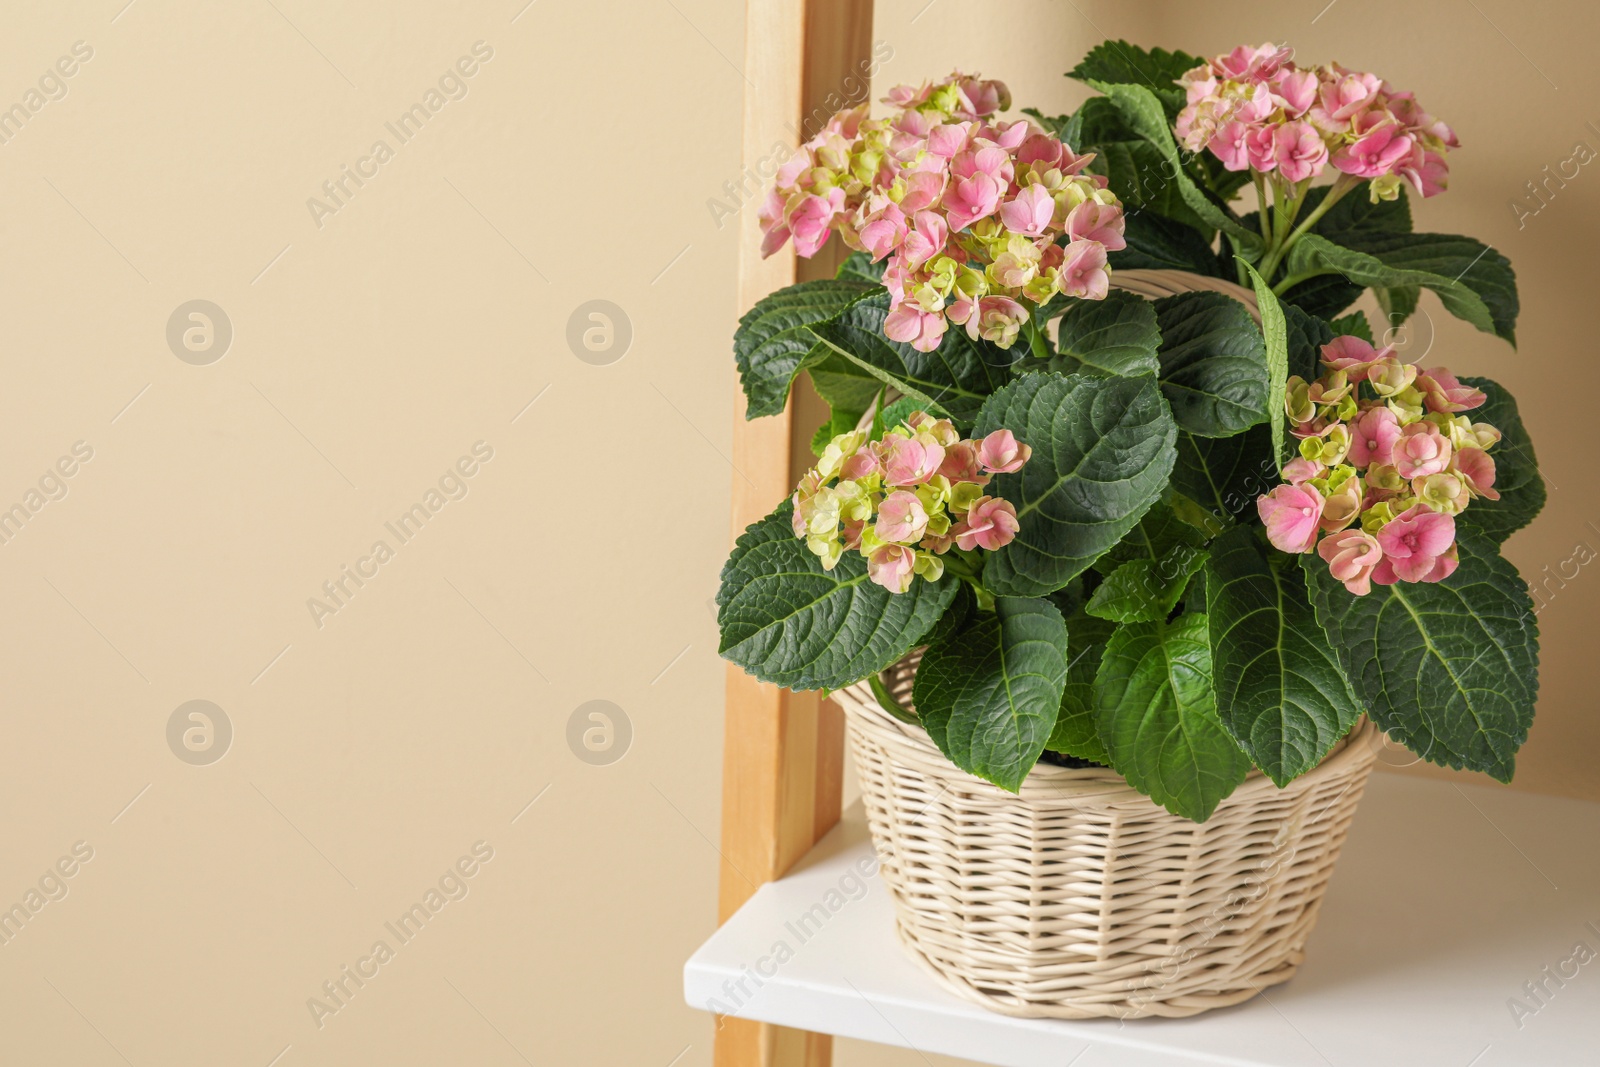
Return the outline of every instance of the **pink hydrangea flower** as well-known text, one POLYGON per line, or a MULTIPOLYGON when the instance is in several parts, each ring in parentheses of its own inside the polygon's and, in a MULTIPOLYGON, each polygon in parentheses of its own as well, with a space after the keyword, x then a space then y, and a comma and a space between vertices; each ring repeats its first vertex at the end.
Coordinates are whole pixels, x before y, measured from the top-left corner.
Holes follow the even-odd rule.
POLYGON ((873 550, 867 559, 868 579, 893 593, 900 594, 908 591, 914 578, 915 552, 911 547, 898 544, 885 544, 873 550))
POLYGON ((1393 346, 1377 349, 1360 337, 1353 335, 1342 335, 1321 348, 1321 361, 1332 370, 1343 370, 1350 382, 1365 381, 1371 367, 1393 357, 1393 346))
POLYGON ((876 535, 884 541, 910 544, 921 540, 928 526, 929 517, 921 502, 914 493, 904 490, 899 490, 889 494, 879 506, 874 531, 876 535))
POLYGON ((960 441, 946 449, 945 457, 937 473, 953 484, 967 482, 983 485, 989 481, 990 475, 984 473, 979 456, 978 443, 971 441, 960 441))
POLYGON ((1334 167, 1343 172, 1365 178, 1374 178, 1394 172, 1399 164, 1409 157, 1413 144, 1412 139, 1401 131, 1397 124, 1385 123, 1376 127, 1354 142, 1339 149, 1331 156, 1334 167))
POLYGON ((1089 241, 1076 241, 1069 246, 1061 271, 1061 291, 1068 296, 1098 300, 1104 299, 1109 290, 1106 247, 1097 242, 1089 241))
POLYGON ((1080 204, 1071 211, 1066 220, 1066 231, 1073 241, 1090 241, 1099 243, 1106 252, 1122 250, 1126 247, 1125 225, 1120 207, 1113 205, 1105 205, 1091 200, 1080 204))
POLYGON ((1010 430, 1001 429, 992 432, 982 439, 978 446, 977 458, 982 469, 989 474, 1012 473, 1018 471, 1031 458, 1031 446, 1018 442, 1010 430))
POLYGON ((1006 500, 990 497, 980 497, 973 504, 964 520, 952 527, 951 533, 955 538, 958 547, 965 551, 980 548, 991 551, 998 550, 1013 540, 1020 527, 1013 505, 1006 500))
POLYGON ((1314 486, 1308 483, 1281 485, 1258 499, 1258 512, 1272 544, 1282 551, 1297 554, 1311 551, 1317 540, 1325 499, 1314 486))
POLYGON ((1401 435, 1402 429, 1395 414, 1385 406, 1375 406, 1361 413, 1351 424, 1351 446, 1346 460, 1357 467, 1366 467, 1373 464, 1391 465, 1395 463, 1394 448, 1401 435))
POLYGON ((1402 478, 1409 480, 1442 472, 1449 466, 1452 450, 1450 442, 1432 422, 1420 421, 1403 428, 1393 446, 1393 464, 1402 478))
POLYGON ((1481 448, 1461 448, 1455 454, 1451 469, 1461 477, 1473 495, 1492 500, 1500 500, 1500 494, 1495 490, 1496 470, 1493 458, 1481 448))
POLYGON ((1318 553, 1328 563, 1332 576, 1343 583, 1348 591, 1362 597, 1370 592, 1373 573, 1384 559, 1384 553, 1377 539, 1359 529, 1351 529, 1330 535, 1322 540, 1318 547, 1318 553))
POLYGON ((1372 580, 1382 584, 1394 584, 1395 580, 1411 582, 1437 582, 1451 574, 1457 565, 1454 553, 1455 519, 1417 504, 1390 521, 1378 532, 1377 541, 1385 556, 1372 575, 1372 580))
POLYGON ((1298 182, 1320 175, 1329 157, 1328 150, 1319 133, 1308 123, 1295 121, 1280 126, 1271 134, 1272 156, 1280 173, 1287 181, 1298 182))
POLYGON ((1461 412, 1479 407, 1487 400, 1486 394, 1476 388, 1464 385, 1443 367, 1437 367, 1418 372, 1414 385, 1423 395, 1429 411, 1445 413, 1461 412))
POLYGON ((1284 466, 1282 473, 1286 481, 1293 485, 1297 485, 1315 478, 1321 477, 1327 471, 1324 465, 1316 461, 1297 456, 1284 466))
POLYGON ((1050 226, 1055 210, 1055 200, 1042 185, 1029 185, 1000 206, 1000 217, 1005 226, 1013 232, 1034 237, 1043 235, 1050 226))
POLYGON ((886 316, 884 327, 885 337, 901 343, 909 343, 914 349, 925 352, 937 349, 947 328, 946 317, 936 312, 925 312, 910 303, 902 303, 886 316))
POLYGON ((879 454, 884 470, 885 481, 889 485, 899 487, 920 485, 936 474, 944 459, 944 448, 936 443, 921 441, 892 433, 885 435, 879 447, 879 454))

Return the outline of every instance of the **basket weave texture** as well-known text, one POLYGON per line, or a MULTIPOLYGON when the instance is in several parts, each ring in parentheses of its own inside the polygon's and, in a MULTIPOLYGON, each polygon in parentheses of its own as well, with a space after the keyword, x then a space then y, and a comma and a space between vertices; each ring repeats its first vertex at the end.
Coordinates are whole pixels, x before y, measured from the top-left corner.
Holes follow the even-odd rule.
MULTIPOLYGON (((1365 718, 1318 766, 1282 790, 1256 771, 1201 825, 1170 814, 1106 768, 1070 769, 1040 763, 1015 796, 959 770, 941 754, 923 729, 886 714, 864 682, 834 694, 844 710, 874 844, 891 894, 900 941, 948 990, 1006 1015, 1061 1018, 1185 1016, 1240 1002, 1294 975, 1373 762, 1380 733, 1365 718)), ((909 708, 916 655, 885 672, 884 679, 898 702, 909 708)))

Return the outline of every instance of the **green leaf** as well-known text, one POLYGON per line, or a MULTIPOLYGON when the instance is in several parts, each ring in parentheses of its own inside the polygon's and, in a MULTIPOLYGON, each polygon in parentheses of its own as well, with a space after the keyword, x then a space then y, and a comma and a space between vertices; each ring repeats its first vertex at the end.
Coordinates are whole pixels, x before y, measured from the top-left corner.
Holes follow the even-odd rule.
POLYGON ((1207 616, 1189 613, 1169 623, 1151 622, 1119 626, 1107 644, 1095 682, 1097 730, 1113 767, 1135 787, 1177 815, 1202 823, 1250 772, 1250 761, 1218 721, 1211 681, 1212 668, 1207 616))
POLYGON ((920 719, 937 746, 957 767, 1016 793, 1048 741, 1058 713, 1067 671, 1067 630, 1059 611, 1045 599, 997 597, 994 612, 979 612, 965 629, 928 648, 917 671, 912 698, 920 719))
POLYGON ((1366 597, 1349 594, 1318 557, 1303 556, 1318 621, 1334 646, 1346 674, 1375 723, 1422 758, 1445 766, 1483 771, 1504 782, 1512 779, 1515 753, 1527 737, 1538 689, 1538 629, 1529 592, 1513 566, 1499 555, 1493 543, 1462 527, 1458 532, 1459 568, 1443 582, 1375 585, 1366 597))
POLYGON ((1294 306, 1312 316, 1324 319, 1331 319, 1347 309, 1366 291, 1364 286, 1358 285, 1341 275, 1332 273, 1313 277, 1289 288, 1280 297, 1286 305, 1294 306))
POLYGON ((874 441, 881 440, 884 434, 909 418, 921 408, 919 403, 914 397, 901 397, 887 405, 877 412, 871 425, 869 437, 874 441))
POLYGON ((1257 498, 1279 484, 1278 467, 1272 449, 1270 430, 1266 425, 1260 425, 1233 437, 1221 438, 1204 438, 1180 432, 1177 443, 1177 457, 1172 476, 1173 487, 1220 519, 1231 520, 1254 511, 1257 498))
POLYGON ((1109 262, 1113 270, 1138 269, 1175 269, 1208 276, 1219 276, 1217 256, 1200 232, 1191 226, 1165 217, 1152 208, 1133 211, 1125 217, 1125 234, 1126 248, 1109 254, 1109 262))
POLYGON ((1069 122, 1062 139, 1080 153, 1093 152, 1096 157, 1087 167, 1090 172, 1105 176, 1111 189, 1131 214, 1153 213, 1198 231, 1215 232, 1188 205, 1177 182, 1170 178, 1172 167, 1160 149, 1131 125, 1119 107, 1107 97, 1091 97, 1082 105, 1069 122))
POLYGON ((852 279, 880 285, 888 263, 887 258, 874 263, 867 253, 853 250, 840 265, 836 273, 836 278, 845 279, 852 279))
POLYGON ((1115 629, 1114 624, 1079 612, 1067 618, 1068 643, 1071 655, 1059 713, 1053 730, 1045 748, 1109 766, 1109 757, 1095 729, 1094 681, 1108 640, 1115 629))
POLYGON ((1239 526, 1214 540, 1206 570, 1207 608, 1219 720, 1259 768, 1280 787, 1314 767, 1357 721, 1363 710, 1316 620, 1296 558, 1285 553, 1264 551, 1256 528, 1239 526))
POLYGON ((873 405, 885 386, 883 381, 855 363, 840 356, 819 342, 819 348, 824 357, 806 368, 814 389, 834 409, 865 411, 873 405))
POLYGON ((1208 438, 1230 436, 1266 420, 1269 387, 1268 366, 1261 332, 1243 304, 1221 293, 1201 290, 1154 301, 1161 339, 1159 356, 1161 387, 1179 427, 1208 438))
POLYGON ((1499 543, 1532 521, 1545 506, 1547 492, 1528 432, 1522 422, 1515 399, 1502 386, 1488 378, 1463 377, 1460 381, 1483 391, 1488 398, 1483 406, 1465 414, 1475 422, 1485 422, 1502 431, 1502 440, 1489 450, 1496 467, 1495 489, 1501 494, 1498 501, 1479 499, 1457 517, 1457 526, 1479 531, 1499 543))
POLYGON ((1335 319, 1330 323, 1331 333, 1335 336, 1353 335, 1361 338, 1369 344, 1375 344, 1373 331, 1367 315, 1361 311, 1356 311, 1345 316, 1335 319))
POLYGON ((794 534, 790 524, 792 506, 786 501, 773 513, 747 528, 723 569, 719 594, 720 654, 759 679, 795 690, 843 688, 898 661, 931 629, 955 599, 959 582, 951 577, 936 583, 916 579, 907 593, 897 595, 867 580, 866 561, 857 553, 846 553, 832 572, 824 571, 820 562, 794 534))
POLYGON ((1079 372, 1130 376, 1156 373, 1158 369, 1157 353, 1161 340, 1154 307, 1150 301, 1122 290, 1111 290, 1102 301, 1072 300, 1059 321, 1057 349, 1062 358, 1050 361, 1065 373, 1079 372))
POLYGON ((847 308, 877 292, 887 295, 881 286, 853 279, 804 282, 782 289, 761 300, 742 317, 735 335, 734 352, 747 402, 746 419, 776 414, 784 410, 793 378, 802 370, 826 356, 827 352, 811 329, 839 317, 847 308))
POLYGON ((1207 552, 1181 545, 1159 560, 1135 559, 1118 566, 1094 592, 1085 608, 1089 615, 1119 623, 1147 622, 1165 620, 1181 598, 1192 576, 1205 562, 1207 552))
POLYGON ((1249 255, 1258 254, 1262 246, 1260 234, 1242 225, 1230 211, 1210 199, 1195 183, 1183 167, 1179 152, 1160 99, 1146 86, 1093 82, 1117 107, 1131 128, 1156 148, 1166 165, 1166 178, 1172 183, 1183 202, 1205 225, 1228 234, 1249 255))
POLYGON ((990 394, 1011 379, 1011 369, 1027 348, 1020 343, 1007 351, 985 341, 971 339, 963 329, 947 330, 938 349, 923 353, 908 345, 892 341, 883 335, 883 324, 888 312, 889 294, 880 288, 875 295, 851 305, 829 321, 815 325, 815 334, 836 353, 886 384, 923 402, 924 410, 945 412, 960 425, 968 426, 990 394))
POLYGON ((1109 84, 1128 84, 1148 87, 1162 103, 1170 121, 1185 105, 1185 90, 1174 83, 1184 74, 1202 64, 1203 60, 1183 52, 1171 52, 1158 48, 1147 50, 1123 40, 1108 40, 1096 46, 1066 75, 1099 88, 1109 84))
POLYGON ((1065 585, 1131 530, 1164 489, 1174 458, 1175 424, 1154 378, 1095 378, 1044 373, 1024 375, 989 398, 978 418, 975 437, 1006 427, 1032 448, 1032 458, 1019 473, 996 475, 989 492, 1015 504, 1020 528, 1014 541, 987 557, 983 579, 986 588, 1003 595, 1042 596, 1065 585))
POLYGON ((1425 234, 1376 235, 1360 239, 1359 248, 1337 245, 1316 234, 1306 234, 1296 244, 1288 256, 1287 275, 1334 272, 1356 284, 1384 291, 1418 286, 1433 290, 1449 312, 1486 332, 1494 333, 1514 343, 1514 325, 1518 307, 1514 276, 1507 260, 1472 239, 1425 234))
POLYGON ((1335 337, 1338 332, 1323 320, 1310 315, 1294 305, 1280 304, 1284 317, 1286 332, 1286 352, 1287 374, 1298 376, 1309 382, 1321 376, 1321 349, 1335 337))
POLYGON ((1132 530, 1098 560, 1094 569, 1106 575, 1124 563, 1136 560, 1143 560, 1153 563, 1160 561, 1178 549, 1196 549, 1203 546, 1205 539, 1193 526, 1181 520, 1169 502, 1163 499, 1151 507, 1132 530))
POLYGON ((1265 357, 1269 375, 1269 386, 1264 414, 1271 428, 1271 439, 1274 461, 1281 464, 1284 450, 1286 380, 1288 373, 1288 329, 1286 316, 1270 286, 1251 265, 1245 264, 1255 290, 1265 343, 1265 357))
MULTIPOLYGON (((1369 196, 1345 195, 1315 224, 1313 231, 1338 244, 1369 235, 1407 233, 1412 232, 1412 220, 1408 197, 1402 188, 1395 199, 1372 202, 1369 196)), ((1321 186, 1310 190, 1300 213, 1303 217, 1318 208, 1332 186, 1321 186)))

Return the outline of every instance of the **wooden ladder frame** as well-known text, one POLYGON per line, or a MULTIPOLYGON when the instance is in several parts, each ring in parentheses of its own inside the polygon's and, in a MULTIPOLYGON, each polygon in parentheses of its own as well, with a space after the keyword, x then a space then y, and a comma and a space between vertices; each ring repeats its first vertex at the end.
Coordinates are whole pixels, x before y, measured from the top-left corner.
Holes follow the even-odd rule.
MULTIPOLYGON (((873 0, 747 0, 742 162, 746 170, 734 184, 740 186, 738 302, 741 315, 770 292, 800 280, 832 276, 838 262, 837 241, 812 260, 798 261, 790 247, 763 261, 756 213, 776 170, 799 142, 809 139, 835 111, 870 98, 873 0)), ((758 682, 730 664, 727 673, 718 922, 725 921, 764 883, 780 877, 838 821, 841 807, 844 727, 841 710, 815 693, 793 693, 758 682)), ((742 397, 736 403, 733 455, 732 528, 735 537, 786 497, 810 460, 809 437, 824 416, 814 395, 803 382, 783 415, 746 422, 742 397)), ((718 1018, 714 1061, 717 1067, 830 1067, 832 1037, 733 1017, 718 1018)))

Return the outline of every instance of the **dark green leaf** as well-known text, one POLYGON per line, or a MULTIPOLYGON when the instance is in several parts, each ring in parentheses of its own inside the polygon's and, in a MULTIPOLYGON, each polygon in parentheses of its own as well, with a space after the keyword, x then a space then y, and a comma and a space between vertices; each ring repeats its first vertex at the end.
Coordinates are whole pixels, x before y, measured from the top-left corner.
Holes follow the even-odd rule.
POLYGON ((1128 376, 1157 373, 1158 368, 1157 353, 1161 340, 1154 307, 1150 301, 1122 290, 1111 290, 1102 301, 1072 300, 1059 320, 1057 348, 1062 358, 1050 361, 1064 373, 1079 372, 1128 376))
POLYGON ((1201 291, 1163 298, 1154 302, 1161 338, 1159 358, 1161 386, 1178 425, 1191 433, 1211 437, 1231 436, 1266 420, 1270 380, 1262 334, 1243 304, 1219 292, 1201 291))
POLYGON ((996 476, 989 492, 1014 503, 1021 527, 1015 540, 987 558, 983 584, 996 593, 1019 596, 1042 596, 1065 585, 1131 530, 1164 489, 1174 459, 1176 427, 1154 379, 1062 376, 1048 372, 1024 375, 991 397, 978 419, 975 437, 1006 427, 1032 448, 1032 458, 1020 472, 996 476))
POLYGON ((1334 272, 1356 284, 1384 291, 1423 286, 1435 292, 1449 312, 1486 332, 1494 333, 1514 343, 1514 327, 1518 306, 1514 275, 1506 258, 1469 238, 1427 234, 1378 234, 1361 237, 1350 246, 1337 245, 1316 234, 1307 234, 1298 241, 1288 257, 1287 273, 1291 276, 1319 272, 1334 272))
POLYGON ((1312 768, 1355 723, 1363 710, 1317 622, 1295 557, 1277 551, 1265 552, 1256 528, 1239 526, 1213 541, 1206 571, 1207 607, 1219 719, 1257 766, 1280 787, 1312 768))
POLYGON ((846 553, 830 573, 791 530, 791 505, 786 501, 772 514, 747 528, 723 569, 718 597, 721 654, 758 679, 796 690, 843 688, 898 661, 931 629, 954 600, 959 582, 951 577, 936 583, 916 579, 907 593, 896 595, 867 580, 866 562, 858 553, 846 553))
MULTIPOLYGON (((1490 316, 1491 326, 1483 326, 1474 318, 1457 309, 1445 291, 1420 279, 1412 284, 1434 289, 1451 312, 1515 345, 1515 327, 1520 308, 1515 275, 1508 258, 1473 238, 1442 234, 1373 234, 1364 234, 1350 240, 1346 246, 1375 257, 1392 269, 1423 272, 1433 277, 1447 279, 1475 294, 1490 316)), ((1414 291, 1394 303, 1393 310, 1401 316, 1396 326, 1415 309, 1416 299, 1414 291)))
POLYGON ((959 768, 1015 793, 1045 747, 1058 714, 1067 671, 1067 629, 1056 607, 1042 599, 997 597, 994 612, 979 612, 965 629, 928 648, 916 675, 913 698, 920 720, 941 751, 959 768))
MULTIPOLYGON (((1330 324, 1332 335, 1337 336, 1353 335, 1363 339, 1369 344, 1375 344, 1374 336, 1370 322, 1366 314, 1360 311, 1356 311, 1334 320, 1330 324)), ((1309 380, 1310 376, 1301 375, 1309 380)))
POLYGON ((1463 528, 1458 529, 1459 569, 1443 582, 1375 585, 1367 596, 1353 596, 1330 574, 1324 561, 1313 556, 1302 556, 1319 624, 1330 638, 1346 674, 1377 725, 1422 758, 1446 766, 1483 771, 1504 782, 1512 779, 1515 753, 1526 738, 1533 714, 1538 684, 1538 628, 1527 587, 1510 563, 1501 558, 1492 542, 1463 528))
POLYGON ((1245 228, 1227 208, 1213 201, 1194 182, 1182 165, 1180 154, 1161 103, 1150 89, 1141 85, 1110 84, 1094 83, 1117 107, 1132 130, 1155 147, 1166 165, 1163 176, 1171 181, 1183 203, 1208 227, 1228 233, 1249 258, 1259 252, 1263 244, 1259 233, 1245 228))
POLYGON ((1147 622, 1165 620, 1181 598, 1192 576, 1205 563, 1206 551, 1180 546, 1158 560, 1134 559, 1117 567, 1095 591, 1085 608, 1089 615, 1119 623, 1147 622))
POLYGON ((1108 765, 1109 757, 1095 730, 1094 682, 1107 642, 1115 628, 1113 623, 1081 613, 1067 617, 1068 643, 1071 655, 1058 718, 1046 746, 1049 750, 1108 765))
POLYGON ((1120 625, 1107 644, 1095 682, 1097 731, 1112 764, 1134 786, 1173 813, 1203 823, 1249 773, 1250 761, 1217 720, 1211 681, 1212 666, 1206 615, 1189 613, 1169 623, 1155 622, 1120 625))
POLYGON ((1089 165, 1089 171, 1107 177, 1109 187, 1129 212, 1153 213, 1195 230, 1214 231, 1187 204, 1177 181, 1173 179, 1174 166, 1158 147, 1132 126, 1119 108, 1107 97, 1093 97, 1086 101, 1073 116, 1062 138, 1081 154, 1093 151, 1096 157, 1089 165))
POLYGON ((1161 560, 1178 549, 1196 549, 1203 546, 1205 539, 1193 526, 1181 520, 1169 503, 1163 499, 1149 509, 1131 531, 1097 561, 1096 569, 1105 575, 1127 561, 1142 560, 1153 563, 1161 560))
POLYGON ((1300 377, 1309 382, 1321 376, 1321 349, 1337 335, 1337 331, 1323 320, 1313 317, 1294 305, 1282 304, 1281 308, 1285 319, 1287 374, 1300 377))
POLYGON ((1160 99, 1170 122, 1185 105, 1185 90, 1176 83, 1182 75, 1202 64, 1203 60, 1183 52, 1170 52, 1160 48, 1147 50, 1123 40, 1108 40, 1095 46, 1067 75, 1098 88, 1108 84, 1129 84, 1147 87, 1160 99))
POLYGON ((832 320, 815 326, 816 335, 839 355, 900 392, 923 401, 925 411, 942 410, 963 426, 970 424, 985 400, 1011 377, 1010 369, 1027 349, 1020 343, 1007 351, 983 340, 971 340, 963 329, 948 329, 938 349, 923 353, 906 344, 890 341, 883 333, 883 324, 888 312, 889 294, 880 289, 877 295, 850 306, 832 320))
POLYGON ((735 335, 734 352, 747 402, 746 419, 781 413, 786 404, 791 383, 798 372, 828 354, 811 329, 836 318, 848 308, 876 292, 884 293, 883 287, 854 279, 803 282, 778 291, 758 302, 741 319, 735 335))
POLYGON ((1171 269, 1212 276, 1219 275, 1217 256, 1203 236, 1192 226, 1167 218, 1152 208, 1130 212, 1125 219, 1125 249, 1110 253, 1108 259, 1113 270, 1136 269, 1171 269))
POLYGON ((1177 443, 1177 458, 1172 477, 1173 486, 1219 519, 1230 520, 1254 511, 1257 498, 1279 484, 1278 469, 1273 455, 1269 427, 1261 425, 1229 438, 1204 438, 1180 432, 1177 443))
POLYGON ((1285 304, 1294 306, 1313 316, 1325 319, 1331 319, 1348 308, 1365 292, 1365 287, 1354 283, 1340 274, 1330 273, 1314 277, 1291 287, 1282 294, 1281 299, 1285 304))
POLYGON ((836 278, 857 280, 882 285, 882 279, 888 263, 887 258, 874 263, 868 254, 860 251, 852 251, 840 265, 836 273, 836 278))
POLYGON ((1502 440, 1489 450, 1496 467, 1495 489, 1501 494, 1498 501, 1477 499, 1457 519, 1458 526, 1476 530, 1500 542, 1528 524, 1544 507, 1547 495, 1545 483, 1539 470, 1531 439, 1520 417, 1515 399, 1499 384, 1487 378, 1465 377, 1462 382, 1482 390, 1488 398, 1484 405, 1464 414, 1473 421, 1487 423, 1502 431, 1502 440))

